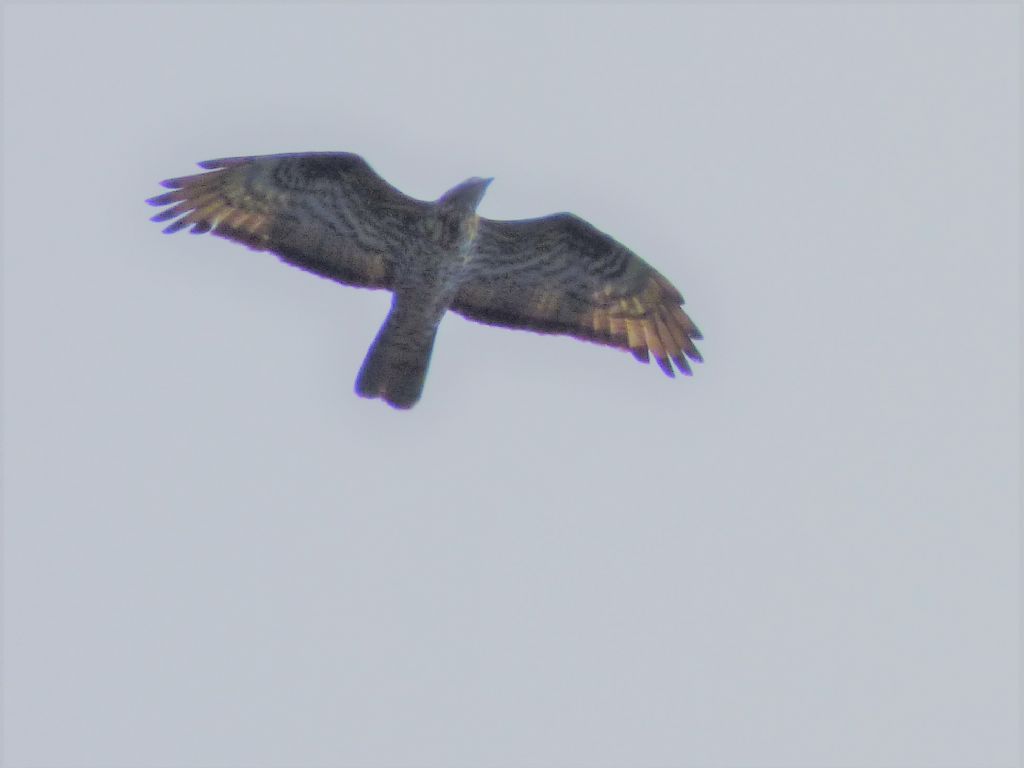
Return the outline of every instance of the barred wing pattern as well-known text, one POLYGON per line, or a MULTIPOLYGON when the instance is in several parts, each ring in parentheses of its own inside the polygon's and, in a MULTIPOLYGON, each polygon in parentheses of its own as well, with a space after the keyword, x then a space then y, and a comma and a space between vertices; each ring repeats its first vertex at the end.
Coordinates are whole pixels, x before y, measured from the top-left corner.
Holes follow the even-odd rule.
POLYGON ((170 233, 190 227, 193 234, 210 233, 245 244, 253 249, 273 251, 286 262, 356 287, 391 288, 394 267, 392 254, 402 246, 394 241, 415 231, 410 225, 424 216, 430 205, 407 196, 380 178, 360 156, 351 153, 325 152, 225 158, 198 163, 212 172, 166 180, 162 185, 173 190, 148 200, 150 204, 172 206, 153 217, 154 222, 173 220, 163 231, 170 233))
POLYGON ((566 212, 518 222, 481 219, 474 213, 490 179, 469 178, 432 202, 415 200, 387 183, 358 155, 338 151, 224 158, 198 163, 206 172, 161 182, 170 190, 147 201, 166 208, 152 219, 168 223, 164 232, 211 233, 278 256, 285 261, 319 275, 353 286, 388 289, 396 293, 390 313, 367 355, 355 386, 358 395, 382 398, 397 408, 409 408, 420 398, 439 320, 446 307, 474 321, 501 326, 568 335, 629 351, 645 364, 652 355, 667 376, 691 372, 689 361, 702 361, 694 343, 702 334, 682 309, 683 297, 668 280, 626 247, 580 218, 566 212))
POLYGON ((684 298, 670 282, 627 248, 574 214, 562 213, 537 219, 514 221, 497 221, 481 218, 475 246, 475 254, 451 308, 464 316, 480 322, 547 333, 559 333, 631 351, 635 358, 647 364, 652 354, 667 376, 674 376, 672 364, 683 374, 692 373, 687 358, 699 363, 702 359, 693 342, 703 336, 681 307, 684 298))

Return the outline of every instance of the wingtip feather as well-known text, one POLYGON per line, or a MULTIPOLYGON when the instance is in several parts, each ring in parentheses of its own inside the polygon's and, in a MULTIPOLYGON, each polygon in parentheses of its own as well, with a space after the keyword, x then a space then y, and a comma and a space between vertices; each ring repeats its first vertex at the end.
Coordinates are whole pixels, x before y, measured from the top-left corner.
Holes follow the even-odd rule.
POLYGON ((240 164, 249 158, 246 157, 237 156, 233 157, 228 157, 218 158, 202 161, 196 164, 203 169, 214 170, 224 168, 240 164))
POLYGON ((686 376, 692 376, 692 370, 684 354, 676 352, 672 354, 672 359, 680 373, 686 376))
POLYGON ((163 234, 173 234, 188 226, 189 222, 184 218, 176 220, 162 230, 163 234))

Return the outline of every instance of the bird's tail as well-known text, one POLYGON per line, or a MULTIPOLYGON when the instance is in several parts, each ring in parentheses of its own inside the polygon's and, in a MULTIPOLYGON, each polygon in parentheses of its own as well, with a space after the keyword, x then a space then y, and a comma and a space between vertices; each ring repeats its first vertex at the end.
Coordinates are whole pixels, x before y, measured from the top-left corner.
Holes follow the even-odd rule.
POLYGON ((356 380, 355 390, 358 395, 369 398, 381 398, 395 408, 410 409, 420 398, 422 392, 436 334, 436 328, 400 328, 393 311, 388 317, 370 348, 356 380))

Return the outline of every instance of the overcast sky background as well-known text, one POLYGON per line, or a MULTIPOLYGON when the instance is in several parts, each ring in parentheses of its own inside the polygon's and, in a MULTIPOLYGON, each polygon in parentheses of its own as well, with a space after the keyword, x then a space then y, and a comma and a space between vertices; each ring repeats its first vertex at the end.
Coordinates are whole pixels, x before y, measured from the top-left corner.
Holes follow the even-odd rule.
POLYGON ((4 763, 13 766, 911 766, 1011 765, 1017 758, 1020 357, 1018 6, 916 3, 895 5, 397 6, 6 6, 4 18, 4 763), (430 200, 468 175, 495 176, 480 213, 515 219, 571 209, 634 249, 678 285, 706 338, 695 377, 673 381, 613 349, 445 319, 422 401, 409 413, 354 396, 353 379, 387 309, 390 295, 341 287, 215 237, 162 236, 143 200, 208 157, 306 150, 355 150, 404 192, 430 200))

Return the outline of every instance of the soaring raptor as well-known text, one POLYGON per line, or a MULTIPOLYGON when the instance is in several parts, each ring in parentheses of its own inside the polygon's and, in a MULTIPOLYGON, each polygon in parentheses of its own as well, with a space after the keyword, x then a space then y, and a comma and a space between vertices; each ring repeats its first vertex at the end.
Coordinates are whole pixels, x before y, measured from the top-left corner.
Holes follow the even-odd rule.
POLYGON ((692 373, 687 360, 702 361, 693 341, 703 336, 681 307, 682 294, 664 277, 620 243, 570 212, 532 219, 503 221, 482 218, 475 211, 492 179, 469 178, 432 202, 410 198, 380 178, 362 158, 352 153, 320 152, 225 158, 198 163, 209 172, 162 181, 170 191, 147 200, 154 206, 170 206, 152 218, 159 222, 173 220, 163 231, 169 234, 189 227, 194 235, 209 232, 275 254, 288 263, 348 285, 391 290, 392 306, 362 365, 354 388, 361 397, 382 398, 396 408, 411 408, 420 398, 438 326, 448 309, 482 323, 571 336, 630 351, 637 360, 647 363, 651 354, 667 376, 692 373))

